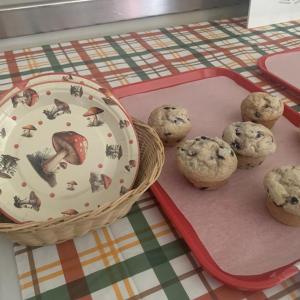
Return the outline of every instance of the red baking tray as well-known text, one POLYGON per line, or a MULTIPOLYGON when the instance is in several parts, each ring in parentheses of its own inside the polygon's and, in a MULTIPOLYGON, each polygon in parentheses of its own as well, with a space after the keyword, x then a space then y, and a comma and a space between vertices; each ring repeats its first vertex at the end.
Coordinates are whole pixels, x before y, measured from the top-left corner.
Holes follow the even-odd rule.
MULTIPOLYGON (((238 74, 226 69, 218 68, 207 68, 147 81, 113 89, 114 94, 121 99, 123 105, 135 116, 145 121, 151 109, 160 104, 162 97, 168 103, 183 101, 182 105, 189 103, 193 126, 198 122, 205 120, 206 134, 210 133, 210 123, 212 127, 219 123, 221 127, 219 131, 221 136, 223 128, 221 114, 230 114, 231 97, 226 89, 238 89, 237 96, 241 98, 247 93, 262 90, 238 74), (220 91, 229 102, 219 106, 213 103, 214 94, 220 91), (209 117, 209 108, 211 102, 221 117, 209 117), (205 81, 209 87, 207 98, 203 99, 199 88, 203 88, 205 81), (191 105, 189 97, 199 99, 191 105), (228 81, 229 87, 221 87, 228 81), (203 101, 206 106, 197 105, 203 101)), ((184 239, 201 265, 217 279, 229 285, 240 289, 251 290, 258 290, 271 287, 299 272, 298 256, 287 264, 255 275, 242 275, 230 273, 219 265, 207 248, 207 243, 205 244, 203 238, 207 234, 206 229, 198 233, 192 225, 192 219, 199 214, 199 220, 207 218, 208 210, 203 214, 201 208, 198 212, 196 206, 205 203, 211 205, 218 205, 218 199, 214 199, 215 191, 201 191, 194 189, 185 181, 183 188, 183 192, 186 198, 183 206, 178 205, 181 200, 175 204, 171 197, 172 189, 176 190, 176 183, 171 186, 167 193, 159 182, 167 180, 162 172, 161 177, 151 188, 164 212, 184 239), (199 201, 195 207, 195 216, 185 214, 185 207, 189 206, 189 196, 192 190, 199 193, 199 201), (199 202, 206 197, 210 197, 210 202, 199 202)), ((287 128, 290 133, 281 138, 282 145, 286 145, 284 139, 290 139, 292 144, 290 148, 294 148, 297 142, 296 137, 300 123, 299 114, 285 105, 284 116, 275 127, 275 131, 280 133, 287 128)), ((265 218, 269 218, 267 222, 277 230, 299 235, 299 228, 295 229, 282 225, 275 221, 262 209, 265 218)), ((224 200, 228 191, 237 179, 231 179, 228 185, 221 190, 221 199, 224 193, 224 200)), ((252 171, 242 174, 248 170, 239 170, 238 172, 251 181, 257 176, 251 176, 252 172, 261 172, 259 171, 252 171)), ((213 227, 217 220, 222 219, 222 214, 216 219, 213 214, 207 223, 207 227, 213 227)), ((236 105, 236 109, 229 118, 233 121, 240 118, 239 105, 236 105)), ((164 168, 168 168, 168 161, 172 155, 172 150, 167 149, 167 160, 164 168)), ((268 159, 261 166, 272 167, 272 158, 268 159)), ((293 158, 298 157, 298 150, 285 156, 293 158)), ((266 238, 273 233, 277 234, 277 231, 269 231, 270 235, 262 226, 266 238)), ((220 236, 228 234, 229 230, 220 231, 220 236)), ((271 260, 276 251, 272 251, 268 256, 271 260)), ((254 193, 261 188, 251 188, 254 193)), ((281 146, 278 152, 283 158, 281 146)), ((226 257, 226 249, 220 254, 226 257)), ((236 218, 240 214, 234 214, 232 218, 236 218)), ((274 238, 274 248, 278 239, 274 238)), ((243 259, 241 254, 236 260, 243 259)), ((264 264, 265 257, 260 258, 264 264)), ((180 173, 172 170, 172 174, 180 173)), ((236 243, 239 237, 231 243, 236 243)), ((288 236, 280 234, 282 238, 288 236)), ((298 249, 297 255, 300 249, 300 243, 298 249)), ((242 219, 247 219, 247 215, 242 219)), ((193 201, 192 205, 197 203, 193 201)), ((248 214, 251 215, 251 209, 248 214)), ((280 258, 284 260, 285 256, 280 258)))
POLYGON ((276 81, 282 84, 292 90, 298 94, 300 94, 300 78, 299 74, 300 64, 300 47, 275 53, 269 55, 263 56, 259 59, 257 63, 259 67, 267 76, 276 81))

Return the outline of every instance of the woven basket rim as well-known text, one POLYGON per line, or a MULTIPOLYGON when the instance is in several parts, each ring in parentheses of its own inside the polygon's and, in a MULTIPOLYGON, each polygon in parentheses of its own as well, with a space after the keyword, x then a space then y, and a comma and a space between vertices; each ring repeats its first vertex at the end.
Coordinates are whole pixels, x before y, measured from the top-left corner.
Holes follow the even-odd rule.
POLYGON ((164 147, 162 143, 155 130, 148 125, 142 122, 135 118, 132 118, 132 121, 135 126, 141 127, 147 130, 153 137, 153 141, 155 144, 157 153, 159 153, 160 159, 157 165, 156 170, 153 170, 152 175, 148 183, 143 182, 138 186, 130 190, 126 193, 117 199, 111 202, 103 204, 102 206, 93 210, 85 211, 73 216, 64 216, 41 222, 33 221, 21 223, 4 223, 0 222, 0 233, 5 233, 21 231, 26 230, 30 231, 41 228, 45 229, 50 228, 54 226, 56 227, 74 223, 85 219, 86 218, 92 219, 98 217, 98 215, 109 210, 113 210, 121 203, 125 200, 134 195, 144 191, 151 186, 153 182, 157 179, 161 171, 164 162, 165 156, 164 151, 164 147))

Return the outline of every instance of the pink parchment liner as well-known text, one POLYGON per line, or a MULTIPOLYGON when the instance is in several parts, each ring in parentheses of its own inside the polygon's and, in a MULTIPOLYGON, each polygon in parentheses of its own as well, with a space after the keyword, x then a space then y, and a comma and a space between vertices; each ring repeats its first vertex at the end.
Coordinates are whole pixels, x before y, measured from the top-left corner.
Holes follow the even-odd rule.
POLYGON ((300 64, 300 49, 299 51, 287 52, 280 53, 266 58, 265 65, 268 71, 282 80, 290 84, 299 89, 300 89, 300 78, 299 74, 300 64))
MULTIPOLYGON (((282 117, 273 130, 278 147, 276 153, 268 158, 261 166, 250 170, 238 170, 232 177, 229 184, 216 191, 201 191, 194 188, 185 180, 177 170, 174 159, 175 148, 166 148, 166 162, 160 177, 159 182, 191 224, 217 265, 224 271, 234 275, 254 275, 264 273, 286 265, 300 258, 300 228, 293 228, 276 222, 268 213, 265 207, 265 194, 262 183, 264 174, 274 167, 287 164, 300 164, 300 136, 297 128, 282 117)), ((171 103, 184 106, 189 110, 193 126, 190 137, 199 135, 216 136, 220 137, 225 126, 232 122, 241 120, 239 107, 242 100, 249 92, 227 77, 220 76, 183 84, 168 88, 127 97, 122 99, 123 106, 133 115, 137 118, 146 121, 151 111, 158 106, 171 103)))

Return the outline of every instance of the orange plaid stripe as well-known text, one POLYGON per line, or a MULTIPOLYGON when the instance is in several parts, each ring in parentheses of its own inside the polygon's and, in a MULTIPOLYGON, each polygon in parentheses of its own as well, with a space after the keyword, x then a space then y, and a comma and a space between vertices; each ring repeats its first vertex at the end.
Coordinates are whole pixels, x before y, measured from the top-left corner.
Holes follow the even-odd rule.
MULTIPOLYGON (((133 232, 123 236, 114 240, 109 238, 104 242, 99 241, 98 235, 93 231, 93 235, 97 244, 97 246, 83 251, 78 253, 78 254, 81 259, 85 256, 95 253, 101 249, 100 254, 94 257, 85 260, 81 260, 82 267, 94 263, 98 261, 103 261, 107 265, 109 265, 108 260, 109 256, 113 256, 117 262, 116 256, 124 251, 134 247, 140 244, 140 243, 136 236, 133 232), (128 241, 125 245, 116 248, 117 243, 128 241), (105 252, 105 249, 109 246, 109 251, 105 252), (130 241, 132 238, 136 239, 134 241, 130 241)), ((49 274, 45 275, 38 275, 41 273, 46 271, 50 271, 56 267, 60 266, 61 262, 58 260, 51 263, 43 265, 43 266, 36 268, 39 283, 49 280, 53 279, 63 274, 62 270, 53 272, 49 274)), ((153 231, 156 238, 160 237, 165 236, 171 233, 171 229, 170 229, 165 221, 161 221, 161 222, 154 224, 150 227, 153 231)), ((31 277, 31 272, 27 271, 19 275, 18 277, 21 282, 31 277)), ((29 281, 21 285, 21 289, 25 289, 33 286, 33 282, 29 281)))

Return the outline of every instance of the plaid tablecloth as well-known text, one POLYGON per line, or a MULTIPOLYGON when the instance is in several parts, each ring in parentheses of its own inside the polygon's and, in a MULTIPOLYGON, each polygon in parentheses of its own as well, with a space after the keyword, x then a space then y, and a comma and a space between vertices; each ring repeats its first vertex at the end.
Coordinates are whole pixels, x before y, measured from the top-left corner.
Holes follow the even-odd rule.
MULTIPOLYGON (((255 293, 243 292, 229 288, 216 281, 201 268, 194 259, 188 248, 162 214, 154 198, 150 193, 146 193, 138 202, 127 216, 114 224, 77 239, 55 246, 32 248, 16 245, 14 249, 23 299, 124 299, 131 300, 144 299, 149 300, 174 299, 183 300, 187 299, 210 300, 222 299, 234 300, 247 299, 251 300, 272 299, 300 299, 300 276, 295 277, 273 288, 255 293)), ((300 46, 300 22, 293 22, 265 27, 260 30, 246 30, 244 17, 232 19, 166 28, 144 32, 62 43, 14 51, 0 52, 0 89, 4 91, 20 80, 42 73, 54 71, 74 72, 83 75, 91 75, 107 86, 114 87, 203 67, 217 66, 233 69, 268 91, 287 97, 283 89, 273 83, 272 87, 265 80, 256 66, 257 59, 266 54, 300 46)), ((299 111, 300 106, 294 105, 290 94, 288 103, 299 111)))

